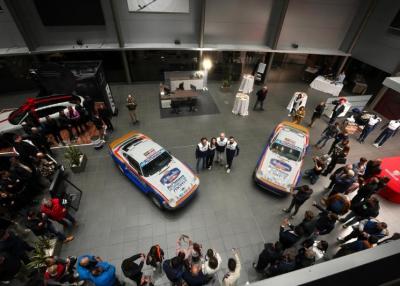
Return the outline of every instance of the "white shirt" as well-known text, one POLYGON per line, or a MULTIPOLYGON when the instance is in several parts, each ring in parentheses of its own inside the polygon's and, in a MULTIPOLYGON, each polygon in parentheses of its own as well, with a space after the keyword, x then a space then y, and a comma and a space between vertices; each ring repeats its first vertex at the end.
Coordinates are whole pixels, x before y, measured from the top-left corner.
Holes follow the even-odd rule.
POLYGON ((217 145, 223 147, 221 146, 226 146, 226 145, 228 141, 229 140, 225 137, 222 141, 220 137, 218 137, 217 140, 217 145))
POLYGON ((343 83, 345 78, 346 77, 344 73, 343 73, 339 74, 339 75, 337 79, 338 84, 339 83, 343 83))
POLYGON ((233 142, 232 144, 227 144, 226 148, 232 150, 236 150, 237 144, 237 142, 233 142))
POLYGON ((398 129, 400 126, 400 121, 393 120, 392 119, 389 123, 388 127, 389 129, 394 131, 398 129))
POLYGON ((209 146, 209 142, 207 142, 204 146, 201 142, 197 145, 198 147, 200 152, 204 152, 208 151, 209 146))
POLYGON ((325 252, 317 247, 317 246, 319 242, 320 241, 315 241, 312 247, 311 248, 315 254, 315 261, 317 261, 321 259, 325 256, 325 252))
POLYGON ((374 126, 381 121, 382 121, 382 119, 378 117, 377 118, 371 117, 368 122, 368 125, 373 126, 374 126))
POLYGON ((207 256, 205 261, 202 266, 202 271, 204 275, 212 275, 216 273, 220 268, 222 260, 220 254, 214 251, 215 258, 217 259, 218 264, 216 268, 214 269, 210 268, 209 265, 209 261, 207 256))
POLYGON ((241 264, 240 259, 237 253, 235 253, 236 267, 234 272, 230 272, 230 271, 227 273, 228 277, 222 280, 222 284, 226 286, 235 285, 237 281, 240 277, 241 268, 241 264))

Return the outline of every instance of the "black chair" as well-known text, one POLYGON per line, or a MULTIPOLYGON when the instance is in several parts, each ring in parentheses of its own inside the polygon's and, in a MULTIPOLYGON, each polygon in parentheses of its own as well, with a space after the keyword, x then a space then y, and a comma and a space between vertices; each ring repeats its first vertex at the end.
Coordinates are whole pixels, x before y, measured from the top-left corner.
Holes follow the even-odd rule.
POLYGON ((180 82, 178 89, 180 90, 184 90, 184 82, 182 82, 181 84, 180 82))
POLYGON ((190 84, 190 88, 192 91, 196 91, 197 90, 196 86, 195 86, 192 84, 190 84))
POLYGON ((179 105, 180 107, 179 101, 173 100, 171 100, 171 106, 172 110, 171 113, 179 114, 180 112, 179 105))

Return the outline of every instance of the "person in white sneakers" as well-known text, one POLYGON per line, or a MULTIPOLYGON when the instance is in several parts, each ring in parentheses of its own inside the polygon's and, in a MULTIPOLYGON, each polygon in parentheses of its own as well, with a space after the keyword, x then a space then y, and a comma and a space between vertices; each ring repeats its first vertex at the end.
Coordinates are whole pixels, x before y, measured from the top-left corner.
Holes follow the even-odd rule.
POLYGON ((211 279, 214 275, 220 268, 222 260, 220 254, 216 252, 216 251, 212 249, 208 249, 205 258, 205 260, 202 265, 202 271, 204 275, 208 275, 211 279))
POLYGON ((231 168, 234 157, 235 157, 239 155, 239 148, 238 144, 235 140, 233 136, 230 136, 229 139, 228 143, 226 146, 226 156, 227 162, 226 166, 227 170, 227 173, 230 173, 231 168))
POLYGON ((227 286, 236 285, 237 280, 240 278, 241 266, 241 264, 237 249, 232 249, 232 250, 234 254, 235 258, 229 258, 228 263, 228 267, 229 271, 225 274, 222 280, 222 285, 227 286))
POLYGON ((200 165, 204 170, 206 167, 206 163, 209 146, 209 142, 208 142, 207 138, 203 137, 202 139, 201 137, 200 143, 197 144, 195 153, 196 161, 197 159, 196 166, 196 170, 198 174, 200 171, 200 165))
POLYGON ((395 135, 398 130, 399 130, 400 124, 400 120, 391 120, 386 127, 376 139, 374 142, 373 146, 374 146, 377 148, 381 147, 386 141, 386 140, 395 135))
POLYGON ((225 151, 226 146, 228 142, 228 140, 225 136, 225 133, 220 133, 220 135, 221 136, 217 137, 216 151, 217 151, 217 158, 216 162, 217 162, 221 165, 223 165, 223 155, 225 151))

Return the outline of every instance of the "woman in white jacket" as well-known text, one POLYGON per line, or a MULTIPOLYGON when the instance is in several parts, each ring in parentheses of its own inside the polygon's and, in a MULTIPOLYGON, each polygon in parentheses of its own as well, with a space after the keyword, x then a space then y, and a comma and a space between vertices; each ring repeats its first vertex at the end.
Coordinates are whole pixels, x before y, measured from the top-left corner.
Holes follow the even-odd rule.
POLYGON ((220 254, 216 252, 216 251, 212 249, 208 249, 206 254, 204 263, 202 265, 202 271, 204 275, 213 276, 220 268, 220 267, 222 260, 220 254))

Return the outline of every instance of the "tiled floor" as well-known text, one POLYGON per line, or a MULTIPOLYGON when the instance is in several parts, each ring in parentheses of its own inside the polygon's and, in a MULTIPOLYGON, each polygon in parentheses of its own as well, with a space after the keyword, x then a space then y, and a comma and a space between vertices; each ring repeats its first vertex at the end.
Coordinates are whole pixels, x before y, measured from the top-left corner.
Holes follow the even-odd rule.
MULTIPOLYGON (((254 281, 259 278, 250 265, 257 257, 264 242, 277 241, 280 222, 285 216, 280 210, 289 204, 290 198, 278 198, 257 188, 252 181, 252 171, 269 135, 276 124, 287 118, 286 106, 294 91, 303 90, 309 94, 306 121, 311 117, 313 107, 328 95, 309 89, 302 83, 282 83, 270 84, 264 112, 254 112, 250 109, 250 115, 244 118, 232 115, 231 111, 234 97, 233 93, 223 93, 218 90, 219 83, 209 83, 210 92, 219 108, 221 114, 176 118, 160 119, 158 96, 158 84, 112 86, 112 90, 120 111, 118 116, 112 120, 116 130, 110 139, 116 138, 131 130, 137 129, 151 137, 183 161, 195 166, 194 149, 199 138, 215 136, 222 131, 237 138, 241 149, 240 156, 236 158, 231 174, 226 174, 223 168, 218 166, 211 171, 205 171, 200 174, 201 183, 198 195, 184 208, 176 212, 161 212, 125 178, 114 165, 105 148, 97 152, 92 147, 81 147, 89 158, 85 173, 70 176, 71 180, 84 190, 80 211, 76 215, 80 224, 75 233, 76 239, 62 248, 62 255, 77 255, 92 253, 100 256, 116 265, 119 273, 122 259, 139 252, 147 252, 150 246, 158 242, 166 252, 166 257, 175 256, 175 242, 178 236, 183 233, 189 235, 196 241, 202 243, 205 250, 211 247, 220 252, 223 258, 223 265, 219 275, 219 282, 226 270, 227 259, 231 254, 231 247, 239 247, 243 268, 239 284, 243 285, 246 281, 254 281), (138 102, 139 125, 131 125, 124 103, 126 95, 132 92, 136 94, 138 102)), ((369 144, 378 134, 375 130, 364 145, 360 145, 352 137, 351 142, 350 161, 355 161, 361 156, 372 158, 399 155, 399 137, 392 138, 385 146, 378 150, 369 144)), ((397 219, 400 212, 400 207, 381 198, 381 219, 387 222, 391 232, 400 231, 397 219)), ((320 120, 311 131, 311 144, 315 143, 326 124, 320 120)), ((326 179, 321 179, 314 187, 314 195, 312 200, 319 200, 322 195, 323 186, 327 184, 326 179)), ((336 252, 335 238, 342 229, 338 227, 333 233, 323 238, 332 243, 331 251, 336 252)), ((311 206, 311 199, 301 210, 293 223, 299 223, 304 210, 311 206)), ((168 284, 164 275, 156 278, 156 285, 168 284)), ((311 157, 316 151, 312 150, 306 160, 305 168, 311 167, 311 157)), ((254 95, 250 102, 254 103, 254 95)))

